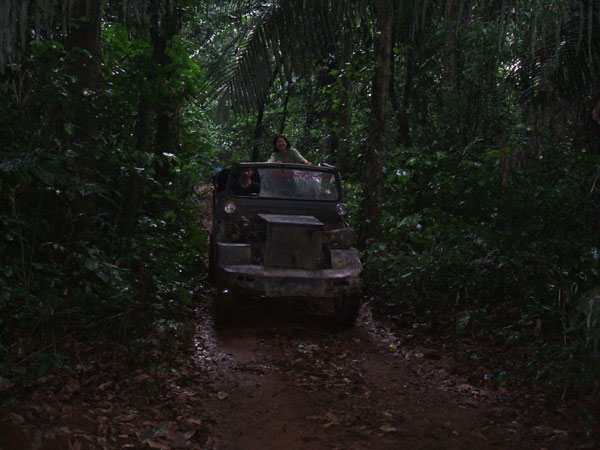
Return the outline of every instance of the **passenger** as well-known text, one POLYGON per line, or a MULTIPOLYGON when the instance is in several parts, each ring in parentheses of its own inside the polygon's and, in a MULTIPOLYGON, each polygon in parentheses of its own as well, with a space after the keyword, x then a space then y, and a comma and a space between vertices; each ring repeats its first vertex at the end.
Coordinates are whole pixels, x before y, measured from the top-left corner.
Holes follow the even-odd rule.
POLYGON ((287 138, 283 135, 276 135, 273 141, 273 152, 268 161, 267 162, 296 163, 301 163, 307 165, 311 165, 311 163, 307 160, 295 149, 291 147, 287 138))
POLYGON ((260 191, 260 184, 252 179, 253 173, 253 169, 250 167, 245 167, 241 166, 239 170, 239 178, 235 180, 231 187, 231 191, 233 195, 240 196, 258 195, 260 191))

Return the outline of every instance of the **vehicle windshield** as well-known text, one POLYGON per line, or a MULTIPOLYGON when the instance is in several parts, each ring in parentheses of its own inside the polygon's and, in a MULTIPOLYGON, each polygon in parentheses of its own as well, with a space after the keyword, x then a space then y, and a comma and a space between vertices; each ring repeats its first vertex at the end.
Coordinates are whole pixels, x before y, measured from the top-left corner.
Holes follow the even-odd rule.
POLYGON ((317 169, 301 168, 291 168, 278 166, 274 167, 265 167, 237 166, 232 172, 230 180, 230 194, 236 196, 249 196, 263 198, 333 201, 339 200, 338 182, 334 173, 317 169))

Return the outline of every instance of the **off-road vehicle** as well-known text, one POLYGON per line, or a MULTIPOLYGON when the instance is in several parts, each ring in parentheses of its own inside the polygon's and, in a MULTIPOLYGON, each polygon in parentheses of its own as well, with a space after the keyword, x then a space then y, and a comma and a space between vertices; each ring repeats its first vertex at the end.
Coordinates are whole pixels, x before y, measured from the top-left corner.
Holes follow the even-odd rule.
POLYGON ((358 250, 352 247, 357 235, 346 222, 347 206, 344 201, 338 168, 323 164, 312 166, 297 164, 267 163, 238 163, 217 173, 213 178, 213 223, 209 249, 209 271, 216 284, 215 309, 217 323, 225 324, 236 320, 239 302, 251 297, 311 297, 333 301, 336 319, 340 324, 353 325, 360 309, 360 274, 362 267, 358 250))

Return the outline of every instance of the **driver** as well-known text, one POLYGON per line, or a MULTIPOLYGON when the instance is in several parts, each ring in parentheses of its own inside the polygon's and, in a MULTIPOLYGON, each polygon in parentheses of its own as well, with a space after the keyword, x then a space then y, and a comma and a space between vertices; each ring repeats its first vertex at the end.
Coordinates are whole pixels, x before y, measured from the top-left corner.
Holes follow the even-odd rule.
POLYGON ((242 196, 257 195, 260 190, 260 184, 252 179, 253 171, 252 167, 241 167, 239 171, 239 178, 234 181, 231 187, 232 194, 238 196, 242 196))

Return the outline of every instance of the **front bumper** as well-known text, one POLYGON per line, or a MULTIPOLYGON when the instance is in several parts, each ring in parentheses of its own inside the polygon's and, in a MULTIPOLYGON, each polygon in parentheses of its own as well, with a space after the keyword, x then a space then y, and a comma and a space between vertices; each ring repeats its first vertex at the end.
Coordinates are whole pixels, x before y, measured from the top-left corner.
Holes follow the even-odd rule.
POLYGON ((219 276, 225 284, 243 292, 270 297, 335 297, 348 294, 357 293, 360 289, 360 268, 346 269, 333 269, 311 270, 267 267, 260 265, 224 265, 219 267, 219 276))

